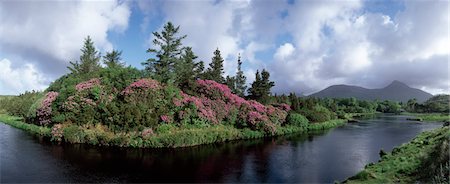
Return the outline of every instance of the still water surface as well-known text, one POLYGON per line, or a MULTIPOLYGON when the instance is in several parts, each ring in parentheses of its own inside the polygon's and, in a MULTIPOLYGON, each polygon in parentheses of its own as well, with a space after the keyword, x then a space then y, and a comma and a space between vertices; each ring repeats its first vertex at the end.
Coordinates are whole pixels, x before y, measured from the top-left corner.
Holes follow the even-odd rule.
POLYGON ((425 123, 406 121, 406 116, 395 116, 383 115, 377 118, 346 125, 332 130, 311 135, 295 135, 266 139, 235 141, 222 144, 206 145, 187 148, 173 149, 136 149, 97 147, 82 145, 56 145, 4 124, 0 122, 0 167, 1 171, 0 176, 1 182, 150 182, 255 182, 328 183, 336 181, 341 181, 357 173, 368 163, 375 162, 379 159, 379 150, 391 151, 393 147, 400 145, 410 140, 421 132, 439 127, 442 123, 425 123))

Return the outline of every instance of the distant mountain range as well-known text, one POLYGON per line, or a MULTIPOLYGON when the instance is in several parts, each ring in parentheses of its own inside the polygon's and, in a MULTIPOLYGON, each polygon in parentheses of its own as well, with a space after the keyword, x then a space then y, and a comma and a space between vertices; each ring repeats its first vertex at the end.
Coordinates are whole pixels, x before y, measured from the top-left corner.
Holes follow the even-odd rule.
POLYGON ((367 100, 376 100, 374 99, 383 100, 387 100, 407 102, 409 99, 416 98, 419 103, 423 102, 433 96, 433 95, 422 90, 410 87, 403 83, 395 80, 392 83, 385 87, 380 89, 369 89, 357 86, 345 85, 334 85, 327 88, 309 96, 323 98, 327 97, 332 98, 347 98, 354 97, 358 99, 367 100))

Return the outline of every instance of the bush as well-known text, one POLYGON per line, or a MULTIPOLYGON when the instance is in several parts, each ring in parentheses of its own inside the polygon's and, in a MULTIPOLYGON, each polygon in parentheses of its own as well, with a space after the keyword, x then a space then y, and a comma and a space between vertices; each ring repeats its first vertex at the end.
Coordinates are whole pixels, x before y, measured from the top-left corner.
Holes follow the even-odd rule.
POLYGON ((307 118, 300 114, 296 113, 289 113, 289 115, 287 117, 287 122, 288 124, 293 126, 300 127, 303 129, 307 129, 307 128, 309 124, 309 120, 307 118))
POLYGON ((0 106, 9 114, 14 116, 25 117, 28 113, 30 108, 36 101, 42 97, 42 93, 40 92, 33 91, 29 92, 28 91, 18 96, 13 96, 5 97, 1 98, 0 102, 0 106))

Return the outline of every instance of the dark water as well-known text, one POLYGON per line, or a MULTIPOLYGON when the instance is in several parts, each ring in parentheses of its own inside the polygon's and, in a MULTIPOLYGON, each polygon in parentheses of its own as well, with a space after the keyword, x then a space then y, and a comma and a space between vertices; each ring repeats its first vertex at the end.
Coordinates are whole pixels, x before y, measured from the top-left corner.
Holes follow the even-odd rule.
POLYGON ((188 148, 174 149, 133 149, 94 147, 82 145, 55 145, 7 125, 0 123, 0 131, 1 145, 0 149, 1 163, 1 182, 150 182, 262 182, 329 183, 337 180, 341 181, 357 173, 369 162, 376 162, 379 158, 378 154, 381 147, 386 151, 391 151, 393 147, 409 141, 420 132, 439 127, 442 123, 425 123, 406 121, 404 116, 383 116, 370 120, 365 120, 360 123, 351 124, 326 132, 319 133, 315 135, 296 135, 267 139, 229 142, 224 144, 207 145, 188 148))

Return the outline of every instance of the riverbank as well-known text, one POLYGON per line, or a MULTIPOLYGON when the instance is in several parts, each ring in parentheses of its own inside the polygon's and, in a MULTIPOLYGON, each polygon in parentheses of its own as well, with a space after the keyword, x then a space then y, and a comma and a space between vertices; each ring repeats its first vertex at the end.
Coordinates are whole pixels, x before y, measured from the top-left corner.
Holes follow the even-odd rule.
POLYGON ((406 115, 413 116, 422 121, 435 122, 450 121, 450 114, 436 113, 402 113, 402 115, 406 115))
POLYGON ((378 163, 366 165, 365 169, 347 180, 343 183, 415 183, 417 180, 425 183, 449 183, 449 159, 448 155, 449 151, 449 145, 450 131, 448 126, 429 131, 420 134, 410 142, 393 149, 391 153, 382 153, 381 159, 378 163))
POLYGON ((12 126, 26 131, 35 134, 70 143, 82 143, 94 145, 128 147, 154 148, 171 147, 183 147, 224 142, 234 140, 262 138, 272 136, 279 136, 289 134, 329 129, 346 124, 346 120, 332 120, 321 123, 310 123, 307 128, 293 126, 289 125, 285 126, 275 126, 276 132, 272 135, 261 131, 257 131, 246 128, 242 129, 238 129, 231 126, 223 125, 210 125, 206 124, 196 125, 186 125, 176 126, 169 124, 160 127, 154 131, 145 132, 124 132, 116 133, 109 131, 106 126, 99 124, 91 126, 86 126, 82 127, 71 124, 64 124, 50 128, 24 123, 21 118, 2 114, 0 114, 0 121, 12 126))

